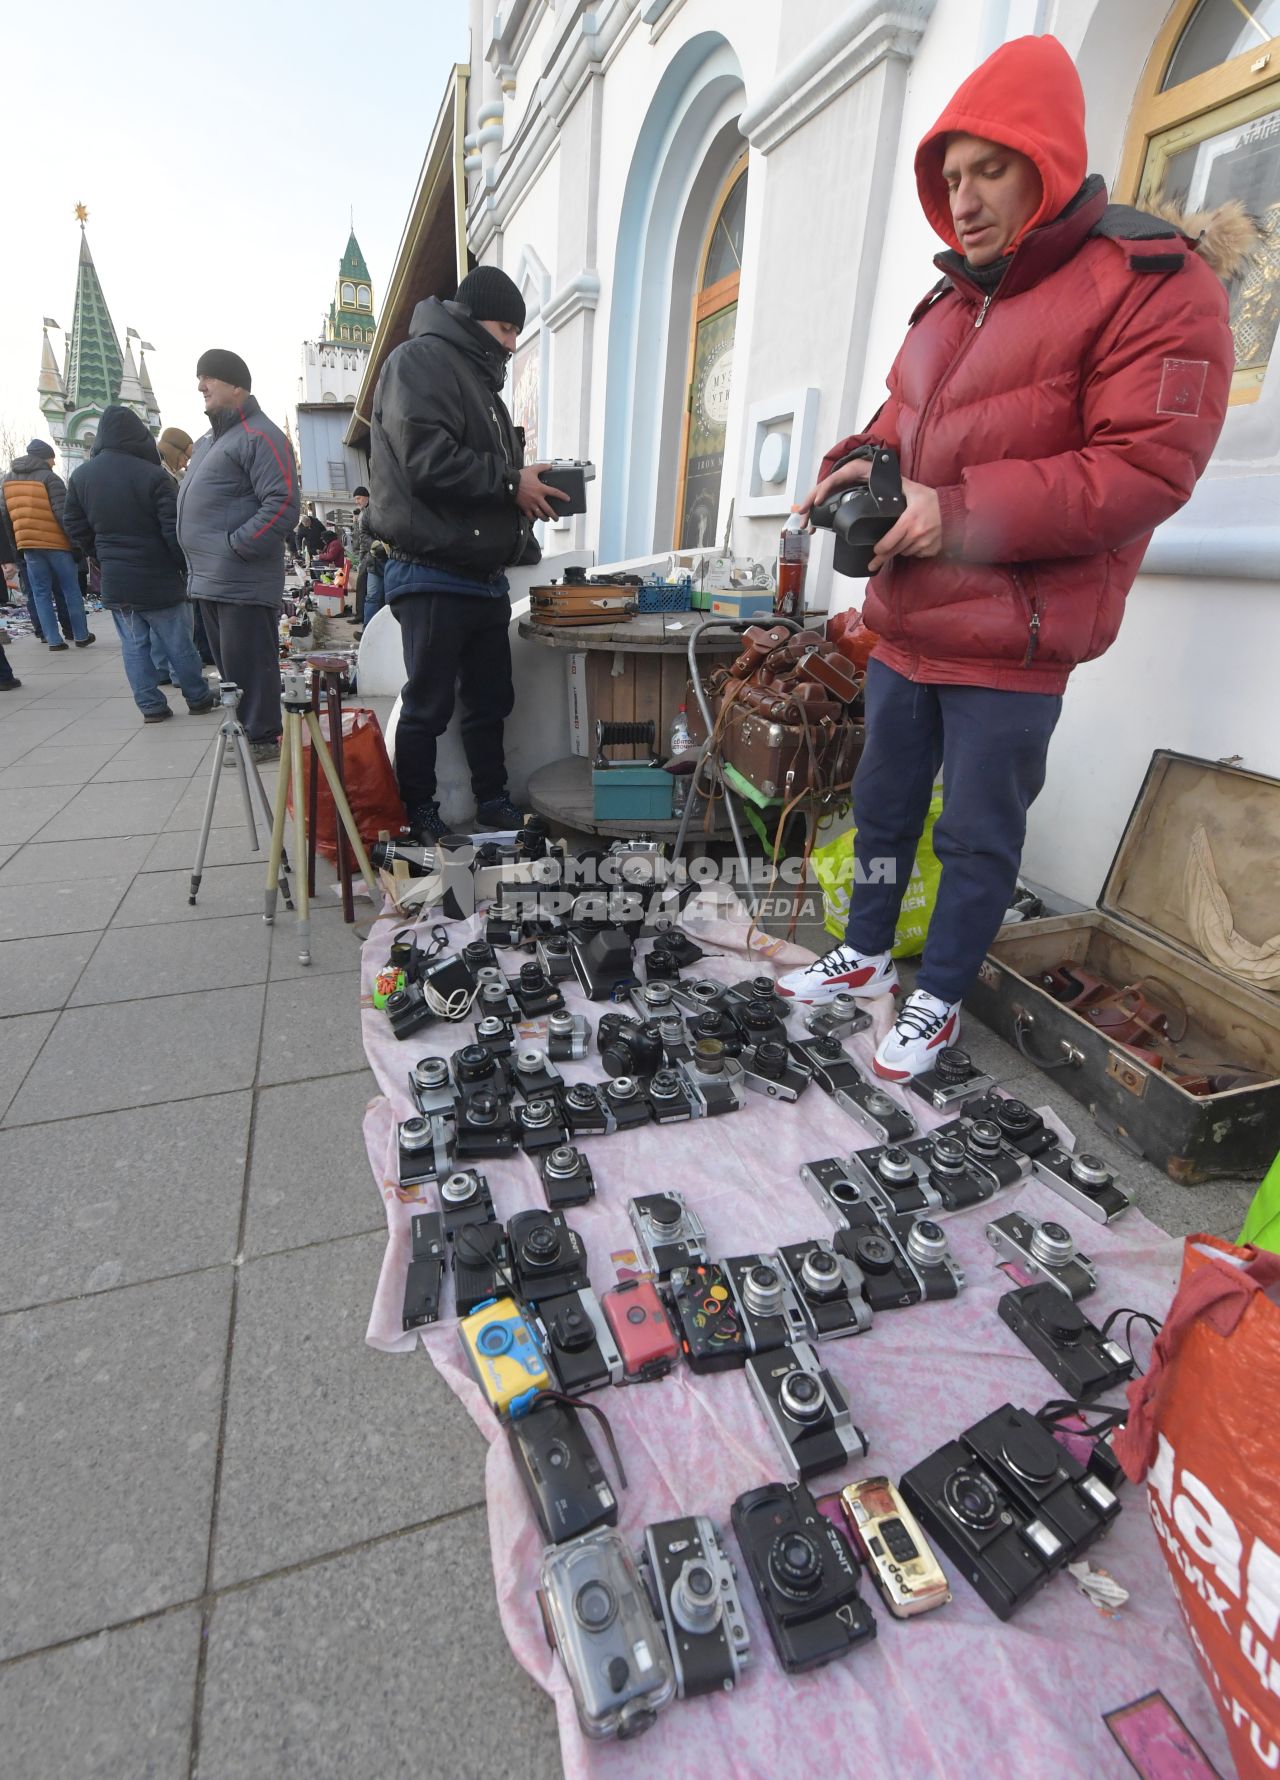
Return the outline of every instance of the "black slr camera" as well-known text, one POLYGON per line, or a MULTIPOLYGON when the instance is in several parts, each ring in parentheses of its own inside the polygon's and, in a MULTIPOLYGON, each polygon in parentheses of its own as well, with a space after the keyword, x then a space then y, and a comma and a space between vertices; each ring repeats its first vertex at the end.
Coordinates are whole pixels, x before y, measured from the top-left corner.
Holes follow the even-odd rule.
POLYGON ((622 1014, 610 1013, 602 1016, 597 1027, 597 1046, 605 1072, 612 1077, 647 1077, 663 1066, 664 1058, 662 1039, 656 1025, 651 1022, 640 1022, 622 1014))
POLYGON ((560 1214, 533 1209, 515 1214, 509 1222, 508 1233, 517 1295, 527 1303, 537 1305, 547 1299, 585 1288, 589 1283, 585 1249, 581 1239, 560 1214))
POLYGON ((886 446, 863 446, 850 455, 870 460, 870 473, 867 482, 841 492, 810 510, 812 525, 834 531, 836 541, 832 564, 836 572, 848 576, 867 577, 876 546, 907 509, 897 452, 886 446))
POLYGON ((809 1491, 801 1484, 786 1486, 775 1483, 743 1494, 732 1505, 732 1523, 780 1664, 788 1674, 821 1667, 875 1636, 875 1620, 859 1591, 857 1566, 846 1537, 819 1512, 809 1491))

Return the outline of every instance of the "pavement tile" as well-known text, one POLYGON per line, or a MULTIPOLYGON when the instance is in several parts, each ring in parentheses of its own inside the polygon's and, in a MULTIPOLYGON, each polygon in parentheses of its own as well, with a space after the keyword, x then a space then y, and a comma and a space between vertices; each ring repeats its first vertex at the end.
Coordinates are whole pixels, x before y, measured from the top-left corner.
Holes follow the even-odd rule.
POLYGON ((20 843, 31 839, 77 795, 74 785, 0 789, 0 842, 20 843))
POLYGON ((60 746, 51 741, 35 746, 10 765, 7 761, 0 773, 0 789, 54 785, 73 785, 80 788, 103 767, 106 751, 96 747, 76 746, 60 746))
POLYGON ((180 780, 185 784, 199 768, 205 753, 204 748, 190 749, 182 746, 170 753, 126 747, 120 750, 100 767, 92 779, 94 784, 159 780, 180 780))
POLYGON ((332 893, 321 861, 317 875, 317 896, 311 908, 310 950, 311 963, 305 966, 299 962, 295 919, 288 910, 279 912, 271 930, 269 975, 271 980, 294 979, 358 970, 362 945, 373 917, 367 901, 355 900, 356 923, 349 925, 342 920, 340 899, 332 893))
POLYGON ((488 1780, 517 1768, 523 1780, 559 1780, 562 1774, 554 1709, 548 1696, 518 1667, 506 1644, 497 1613, 482 1511, 220 1598, 210 1625, 201 1733, 200 1774, 211 1780, 353 1780, 354 1776, 449 1775, 451 1780, 488 1780))
POLYGON ((204 868, 195 907, 188 903, 191 874, 191 860, 181 869, 139 874, 123 898, 112 922, 113 927, 146 926, 181 921, 191 926, 205 919, 253 914, 267 932, 262 916, 266 869, 265 855, 262 863, 204 868))
POLYGON ((186 1609, 127 1628, 90 1637, 0 1669, 0 1721, 5 1727, 4 1772, 7 1780, 150 1780, 187 1780, 192 1706, 200 1643, 200 1614, 186 1609))
POLYGON ((269 983, 258 1076, 259 1086, 360 1070, 365 1063, 361 1030, 359 974, 355 971, 269 983))
POLYGON ((96 705, 85 710, 83 715, 77 716, 70 712, 60 713, 73 719, 58 730, 59 739, 66 745, 92 745, 101 747, 105 755, 112 753, 142 724, 141 714, 135 708, 132 718, 112 714, 100 715, 100 707, 96 705))
POLYGON ((6 843, 0 845, 0 869, 9 860, 18 849, 19 843, 6 843))
MULTIPOLYGON (((245 1262, 241 1271, 226 1423, 214 1560, 214 1587, 250 1578, 483 1500, 485 1443, 421 1350, 392 1360, 366 1346, 363 1337, 386 1242, 381 1232, 245 1262)), ((306 1224, 305 1202, 299 1199, 299 1223, 306 1224)))
POLYGON ((368 1102, 380 1092, 376 1080, 368 1069, 352 1074, 264 1089, 256 1095, 244 1253, 251 1256, 382 1228, 384 1217, 371 1174, 361 1126, 368 1102))
POLYGON ((86 878, 78 874, 35 884, 18 885, 0 881, 0 942, 51 935, 101 930, 106 927, 128 887, 128 879, 114 876, 86 878))
MULTIPOLYGON (((258 846, 251 846, 243 816, 237 825, 211 828, 205 852, 205 869, 210 872, 214 867, 254 863, 260 871, 260 881, 264 883, 270 835, 256 822, 258 846)), ((190 872, 199 839, 199 828, 186 830, 166 830, 155 838, 140 871, 147 874, 172 870, 190 872)), ((4 872, 0 867, 0 883, 4 872)))
POLYGON ((39 702, 24 708, 10 711, 0 705, 0 744, 6 761, 12 761, 54 737, 61 737, 67 728, 80 720, 76 710, 71 708, 47 709, 39 702))
POLYGON ((231 1288, 229 1267, 0 1318, 0 1406, 6 1433, 0 1444, 0 1548, 6 1553, 0 1589, 0 1657, 11 1656, 196 1597, 203 1588, 231 1288))
POLYGON ((42 835, 43 840, 87 839, 114 836, 136 836, 159 831, 181 794, 181 784, 163 781, 108 785, 91 784, 81 789, 67 805, 59 810, 42 835))
POLYGON ((9 1106, 58 1016, 56 1012, 40 1012, 0 1019, 0 1115, 9 1106))
MULTIPOLYGON (((211 773, 199 772, 187 787, 163 824, 165 830, 201 830, 211 773)), ((242 832, 246 831, 244 809, 237 773, 229 762, 222 772, 211 827, 215 828, 238 827, 242 832)), ((269 806, 272 802, 275 787, 274 763, 259 772, 269 806)), ((286 833, 286 847, 292 846, 291 823, 286 833)), ((264 861, 270 831, 263 839, 264 861)))
POLYGON ((66 1010, 45 1048, 3 1120, 11 1126, 172 1101, 251 1086, 258 1048, 263 992, 259 985, 66 1010))
POLYGON ((0 1312, 83 1295, 228 1262, 235 1257, 249 1137, 250 1094, 236 1093, 37 1125, 0 1130, 0 1200, 6 1241, 0 1245, 0 1312), (96 1157, 96 1167, 85 1169, 86 1154, 96 1157))
POLYGON ((112 927, 103 935, 99 947, 71 997, 71 1006, 141 999, 157 994, 175 994, 264 982, 267 976, 269 931, 259 915, 242 915, 218 919, 176 920, 160 926, 112 927))
POLYGON ((34 939, 13 940, 0 945, 0 1007, 8 1014, 15 1015, 62 1008, 100 937, 95 932, 34 939))
POLYGON ((105 839, 51 842, 31 842, 14 851, 0 868, 0 889, 17 884, 43 885, 60 878, 89 879, 99 876, 132 878, 139 869, 153 843, 151 835, 141 835, 136 837, 114 837, 105 839))

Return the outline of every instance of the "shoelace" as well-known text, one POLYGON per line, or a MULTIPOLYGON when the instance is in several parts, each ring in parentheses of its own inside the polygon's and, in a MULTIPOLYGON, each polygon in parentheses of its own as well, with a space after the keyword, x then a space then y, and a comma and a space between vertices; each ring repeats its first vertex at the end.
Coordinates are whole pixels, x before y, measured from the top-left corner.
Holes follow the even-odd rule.
POLYGON ((895 1023, 899 1030, 906 1029, 907 1035, 916 1038, 927 1038, 940 1030, 949 1016, 949 1011, 935 1012, 920 1004, 915 1005, 909 1000, 900 1013, 895 1023))
POLYGON ((829 975, 842 973, 850 967, 844 963, 844 948, 837 948, 817 959, 814 965, 808 968, 806 974, 815 974, 822 977, 829 975))

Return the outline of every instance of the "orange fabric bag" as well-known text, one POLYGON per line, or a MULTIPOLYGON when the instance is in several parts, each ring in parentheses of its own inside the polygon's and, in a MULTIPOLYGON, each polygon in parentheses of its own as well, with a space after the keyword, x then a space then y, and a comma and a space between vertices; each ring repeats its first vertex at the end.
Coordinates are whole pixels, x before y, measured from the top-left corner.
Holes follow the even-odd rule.
MULTIPOLYGON (((343 778, 356 827, 367 849, 383 829, 395 834, 404 826, 405 813, 377 715, 369 708, 347 707, 342 714, 343 778)), ((319 772, 315 827, 318 852, 333 863, 337 859, 335 808, 323 770, 319 772)), ((310 783, 311 744, 309 734, 303 733, 304 796, 310 783)), ((322 711, 319 721, 325 740, 330 740, 327 711, 322 711)), ((289 806, 292 811, 292 787, 290 783, 289 806)))
POLYGON ((1128 1387, 1129 1419, 1114 1437, 1115 1450, 1131 1482, 1147 1482, 1151 1517, 1164 1551, 1184 1621, 1224 1725, 1240 1780, 1261 1780, 1280 1771, 1280 1256, 1202 1235, 1187 1238, 1180 1284, 1155 1346, 1147 1373, 1128 1387))

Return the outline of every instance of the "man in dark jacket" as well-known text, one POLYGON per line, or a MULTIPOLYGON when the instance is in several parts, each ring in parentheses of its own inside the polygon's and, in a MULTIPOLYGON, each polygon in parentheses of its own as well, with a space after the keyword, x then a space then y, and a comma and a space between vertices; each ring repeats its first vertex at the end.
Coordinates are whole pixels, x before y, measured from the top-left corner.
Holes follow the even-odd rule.
POLYGON ((153 647, 158 641, 192 714, 210 711, 219 703, 203 676, 191 630, 190 611, 184 590, 185 560, 176 535, 176 487, 143 420, 130 409, 112 405, 103 412, 90 458, 72 473, 64 505, 63 524, 70 541, 100 565, 102 606, 110 611, 121 642, 126 676, 145 723, 158 723, 172 716, 153 660, 153 647))
POLYGON ((278 625, 284 590, 286 538, 299 517, 299 487, 293 451, 284 434, 261 411, 252 394, 249 367, 233 352, 211 349, 197 361, 197 382, 212 430, 197 440, 177 497, 177 532, 189 569, 188 593, 201 603, 207 634, 221 676, 244 689, 239 714, 258 761, 277 757, 281 730, 278 625))
POLYGON ((1186 502, 1211 453, 1224 419, 1234 361, 1224 288, 1188 239, 1151 215, 1109 206, 1102 179, 1087 177, 1083 90, 1071 58, 1053 37, 1027 37, 1003 45, 960 88, 916 153, 916 178, 924 213, 949 248, 935 260, 945 277, 919 306, 889 378, 889 397, 865 432, 843 440, 826 455, 808 505, 867 478, 866 447, 885 443, 900 453, 907 510, 879 544, 862 614, 878 637, 866 683, 867 740, 853 787, 857 866, 845 943, 778 986, 810 1003, 843 991, 871 997, 897 988, 890 946, 940 765, 945 804, 932 836, 943 870, 917 984, 874 1056, 879 1075, 900 1081, 922 1072, 959 1033, 959 1004, 973 982, 1015 890, 1029 807, 1043 785, 1047 751, 1070 670, 1110 647, 1152 530, 1186 502))
POLYGON ((396 736, 396 771, 412 829, 425 844, 447 830, 436 800, 436 744, 451 720, 456 686, 463 712, 461 732, 481 827, 504 828, 521 825, 525 815, 509 800, 502 730, 514 702, 508 628, 511 612, 505 567, 540 560, 532 522, 554 516, 553 500, 568 498, 541 482, 542 464, 524 468, 522 442, 499 395, 526 314, 518 286, 497 268, 485 266, 468 273, 452 302, 430 298, 415 307, 408 340, 390 354, 377 382, 371 430, 371 529, 390 549, 384 573, 385 596, 401 626, 407 673, 396 736))

